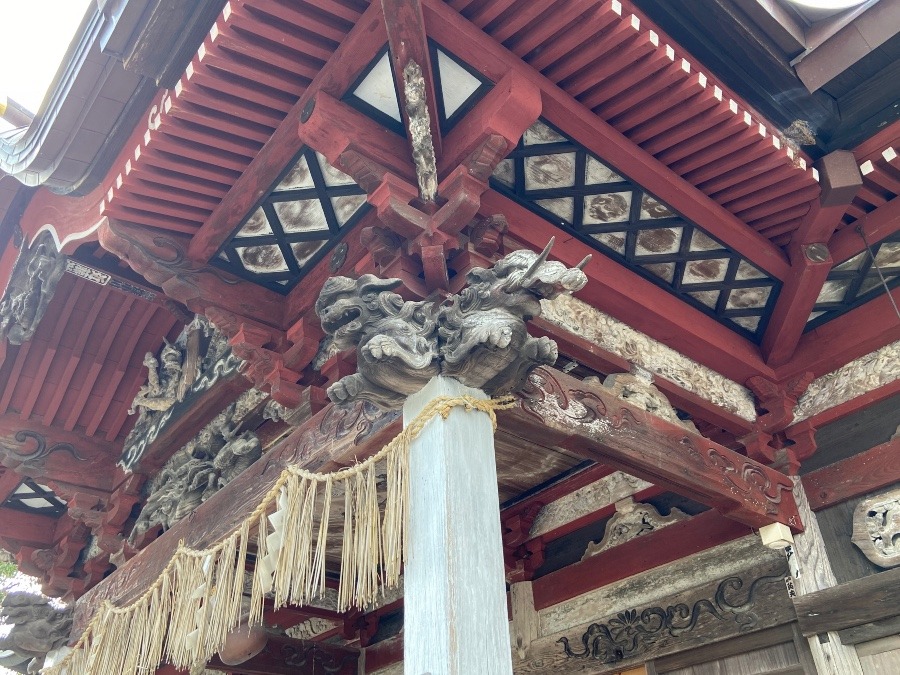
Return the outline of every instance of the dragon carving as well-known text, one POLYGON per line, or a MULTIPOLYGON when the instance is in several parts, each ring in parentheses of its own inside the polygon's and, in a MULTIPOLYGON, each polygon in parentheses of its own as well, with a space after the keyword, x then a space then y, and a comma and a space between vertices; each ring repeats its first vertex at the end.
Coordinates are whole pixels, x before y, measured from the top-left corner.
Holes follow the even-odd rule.
POLYGON ((325 332, 330 335, 337 350, 356 347, 358 372, 343 378, 328 388, 328 396, 338 404, 366 399, 387 410, 401 407, 407 396, 420 390, 432 377, 441 374, 493 395, 515 391, 525 383, 528 373, 537 366, 554 364, 557 354, 556 344, 547 338, 530 337, 524 321, 541 314, 540 300, 580 290, 588 281, 582 270, 590 256, 573 269, 548 258, 553 239, 540 255, 528 250, 512 251, 490 269, 474 268, 467 274, 468 287, 443 301, 406 301, 394 291, 402 282, 398 279, 383 280, 367 274, 356 280, 345 277, 333 277, 326 282, 315 306, 325 332))

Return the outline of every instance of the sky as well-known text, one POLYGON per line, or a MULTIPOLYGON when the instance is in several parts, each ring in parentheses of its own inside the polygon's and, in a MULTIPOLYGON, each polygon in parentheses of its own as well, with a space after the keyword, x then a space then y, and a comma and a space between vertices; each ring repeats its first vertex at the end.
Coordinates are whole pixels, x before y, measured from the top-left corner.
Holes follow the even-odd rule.
MULTIPOLYGON (((0 41, 0 98, 5 96, 16 101, 32 112, 36 112, 88 7, 97 0, 0 0, 0 22, 4 26, 3 37, 0 41)), ((0 119, 0 132, 10 126, 0 119)))

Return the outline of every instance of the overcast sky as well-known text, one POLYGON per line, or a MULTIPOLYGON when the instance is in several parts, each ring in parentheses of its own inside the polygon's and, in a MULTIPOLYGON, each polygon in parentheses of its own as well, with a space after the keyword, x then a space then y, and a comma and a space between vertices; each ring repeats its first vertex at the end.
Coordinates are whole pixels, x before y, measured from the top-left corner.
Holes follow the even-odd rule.
POLYGON ((87 9, 95 0, 0 0, 0 10, 2 14, 3 36, 0 42, 0 98, 6 96, 18 102, 31 111, 36 112, 87 9))

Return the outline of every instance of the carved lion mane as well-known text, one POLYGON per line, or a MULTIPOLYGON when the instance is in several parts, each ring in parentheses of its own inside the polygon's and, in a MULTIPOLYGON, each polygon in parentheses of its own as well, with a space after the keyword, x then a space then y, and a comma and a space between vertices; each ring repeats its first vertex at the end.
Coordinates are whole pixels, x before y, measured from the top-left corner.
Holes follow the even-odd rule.
POLYGON ((526 250, 512 252, 490 269, 475 268, 467 274, 468 288, 440 303, 430 301, 408 302, 392 291, 402 283, 399 279, 383 280, 367 273, 359 278, 333 277, 326 282, 315 306, 324 331, 330 335, 339 351, 356 347, 358 373, 342 378, 327 390, 332 401, 343 403, 363 399, 385 408, 396 408, 437 374, 456 378, 465 385, 482 389, 491 396, 520 389, 533 367, 554 364, 557 354, 556 344, 547 338, 532 338, 528 333, 524 321, 541 314, 540 300, 580 290, 588 281, 581 269, 589 258, 574 268, 547 259, 553 240, 540 255, 526 250))

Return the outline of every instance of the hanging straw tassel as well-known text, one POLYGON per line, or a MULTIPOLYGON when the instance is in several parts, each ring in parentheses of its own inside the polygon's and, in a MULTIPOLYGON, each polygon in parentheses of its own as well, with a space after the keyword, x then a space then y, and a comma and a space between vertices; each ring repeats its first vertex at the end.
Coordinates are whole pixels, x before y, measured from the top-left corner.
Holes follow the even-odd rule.
POLYGON ((305 596, 309 601, 325 594, 325 562, 329 525, 333 483, 333 478, 330 474, 325 481, 322 510, 320 516, 320 525, 316 543, 316 548, 312 571, 305 589, 305 596))
POLYGON ((45 670, 45 675, 141 674, 153 671, 164 659, 184 670, 204 663, 224 645, 227 634, 245 618, 250 625, 261 625, 267 593, 273 592, 276 607, 287 603, 301 605, 325 593, 327 547, 329 542, 332 501, 343 490, 344 515, 341 542, 341 571, 338 595, 339 611, 371 604, 383 587, 397 587, 406 555, 409 499, 409 443, 435 415, 446 416, 455 405, 488 413, 496 429, 495 410, 515 405, 512 397, 487 401, 462 397, 434 399, 392 442, 364 462, 328 475, 288 466, 252 513, 217 545, 205 550, 192 550, 181 543, 158 578, 138 599, 120 609, 105 601, 63 662, 45 670), (244 604, 245 566, 251 541, 256 541, 256 564, 253 571, 249 604, 244 604), (385 463, 386 501, 383 517, 378 502, 377 465, 385 463), (320 521, 314 541, 313 534, 317 514, 320 521))

